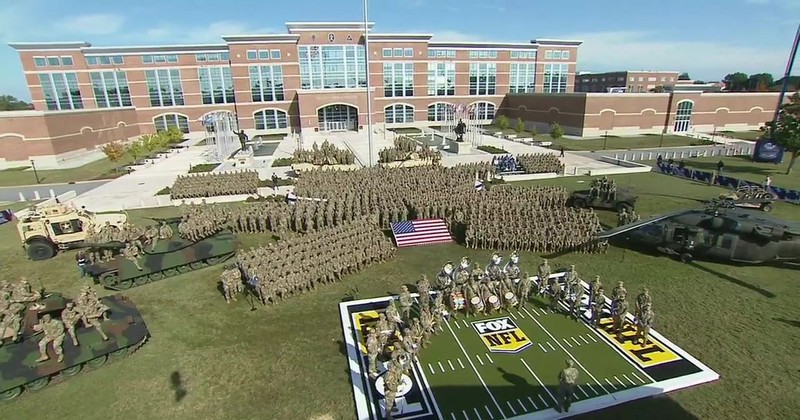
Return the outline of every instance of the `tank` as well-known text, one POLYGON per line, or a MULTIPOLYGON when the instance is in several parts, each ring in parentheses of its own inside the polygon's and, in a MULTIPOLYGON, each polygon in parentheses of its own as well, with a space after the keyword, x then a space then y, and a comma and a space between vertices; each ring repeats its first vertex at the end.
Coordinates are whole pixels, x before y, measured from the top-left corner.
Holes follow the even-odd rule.
POLYGON ((114 255, 110 261, 88 265, 86 269, 95 281, 107 289, 122 290, 144 285, 148 283, 221 263, 233 257, 236 252, 236 242, 233 234, 227 229, 195 242, 181 238, 178 233, 178 221, 173 219, 168 221, 174 233, 171 239, 158 241, 152 250, 150 245, 144 244, 144 254, 137 259, 141 270, 130 260, 120 254, 124 244, 115 242, 92 248, 92 250, 101 252, 105 249, 111 250, 114 255))
POLYGON ((67 333, 63 344, 64 358, 62 362, 58 362, 51 345, 48 346, 49 360, 40 363, 35 361, 39 356, 38 344, 43 334, 34 331, 33 327, 43 315, 48 314, 57 319, 69 300, 54 292, 34 304, 29 304, 24 315, 22 341, 15 343, 4 343, 0 348, 0 401, 9 401, 18 397, 24 391, 38 391, 53 381, 67 379, 79 373, 84 369, 95 369, 103 366, 106 362, 121 359, 133 353, 145 343, 149 337, 149 331, 136 305, 125 297, 117 295, 100 298, 101 302, 110 308, 107 320, 101 321, 102 328, 109 339, 105 342, 95 328, 87 328, 79 321, 76 327, 76 335, 79 346, 74 346, 71 339, 67 333))

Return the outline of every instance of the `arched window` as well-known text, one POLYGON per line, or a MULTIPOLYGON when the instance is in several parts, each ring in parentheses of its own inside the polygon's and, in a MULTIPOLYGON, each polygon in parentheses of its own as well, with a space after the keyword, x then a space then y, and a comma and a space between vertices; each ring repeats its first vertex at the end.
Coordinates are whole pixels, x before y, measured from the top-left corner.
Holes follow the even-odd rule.
POLYGON ((266 109, 254 113, 255 129, 259 130, 272 129, 284 129, 288 127, 287 117, 287 113, 281 110, 273 109, 266 109))
POLYGON ((157 132, 166 131, 171 127, 176 127, 180 129, 182 133, 189 133, 188 117, 178 114, 166 114, 164 115, 158 116, 153 119, 155 127, 157 132))
POLYGON ((677 109, 675 119, 674 132, 683 132, 687 131, 691 125, 691 120, 693 109, 693 102, 687 100, 677 103, 677 109))
POLYGON ((428 106, 428 121, 437 122, 447 121, 447 115, 452 114, 454 109, 454 105, 446 103, 436 103, 428 106))
POLYGON ((410 123, 414 122, 414 107, 408 105, 402 104, 394 104, 386 107, 384 111, 385 113, 385 123, 389 124, 398 123, 410 123))
POLYGON ((475 108, 475 119, 480 120, 493 120, 495 115, 495 105, 491 103, 487 102, 477 102, 475 108))

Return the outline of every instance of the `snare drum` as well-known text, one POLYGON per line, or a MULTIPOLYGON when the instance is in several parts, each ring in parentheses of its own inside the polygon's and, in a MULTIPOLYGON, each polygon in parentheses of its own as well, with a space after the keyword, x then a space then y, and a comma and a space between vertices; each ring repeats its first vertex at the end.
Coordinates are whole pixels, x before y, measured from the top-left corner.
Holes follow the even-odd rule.
POLYGON ((457 310, 463 309, 464 308, 466 304, 466 300, 461 292, 455 292, 451 294, 451 305, 452 309, 457 310))
POLYGON ((488 300, 490 306, 494 309, 499 309, 500 307, 500 302, 497 296, 490 296, 488 300))
POLYGON ((476 296, 475 296, 471 299, 471 303, 472 309, 473 307, 475 311, 482 311, 484 307, 484 304, 480 297, 476 296))
POLYGON ((510 306, 516 306, 518 303, 517 298, 515 294, 511 292, 507 292, 505 295, 505 299, 506 303, 510 306))

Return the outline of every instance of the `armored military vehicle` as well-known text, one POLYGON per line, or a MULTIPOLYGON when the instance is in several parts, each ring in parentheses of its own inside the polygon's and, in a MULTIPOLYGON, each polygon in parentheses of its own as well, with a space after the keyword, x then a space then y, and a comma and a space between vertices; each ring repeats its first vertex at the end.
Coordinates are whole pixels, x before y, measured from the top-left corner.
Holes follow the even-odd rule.
POLYGON ((171 239, 157 241, 155 249, 146 243, 143 247, 144 255, 140 255, 135 263, 121 254, 124 244, 116 242, 89 248, 93 252, 97 252, 102 255, 103 250, 110 250, 114 257, 109 261, 88 265, 87 272, 103 287, 113 290, 123 290, 191 271, 218 264, 234 256, 236 251, 236 243, 233 234, 226 229, 196 242, 181 238, 178 232, 179 219, 172 219, 168 221, 174 233, 171 239))
POLYGON ((42 389, 52 381, 66 379, 79 373, 85 367, 93 369, 100 367, 108 361, 122 358, 131 354, 144 344, 149 337, 149 331, 135 303, 120 295, 99 298, 100 302, 108 307, 108 320, 101 320, 101 327, 109 340, 103 340, 99 332, 93 327, 88 328, 79 320, 76 329, 76 336, 79 346, 75 346, 67 333, 63 345, 64 360, 58 362, 52 346, 48 345, 48 355, 50 359, 43 362, 35 361, 39 356, 38 344, 42 336, 42 332, 36 332, 33 327, 38 324, 40 318, 46 314, 55 319, 59 318, 69 300, 56 293, 49 293, 37 302, 29 303, 24 310, 22 338, 17 342, 10 342, 13 332, 8 329, 0 331, 0 339, 4 340, 0 348, 0 401, 8 401, 17 398, 24 390, 35 391, 42 389))
POLYGON ((85 242, 90 227, 99 229, 107 224, 120 230, 127 220, 126 214, 98 214, 69 205, 57 203, 53 200, 38 205, 21 216, 17 225, 18 234, 28 256, 32 260, 46 260, 55 256, 58 250, 62 250, 86 247, 90 245, 85 242))
POLYGON ((773 208, 773 204, 777 199, 776 195, 758 186, 750 186, 743 186, 739 188, 734 192, 721 194, 719 199, 729 201, 733 206, 744 208, 758 209, 769 213, 773 208))
POLYGON ((611 209, 619 212, 623 210, 629 211, 634 209, 638 196, 629 190, 620 189, 616 192, 616 196, 612 200, 608 200, 600 194, 592 194, 590 190, 581 190, 573 192, 570 198, 570 203, 573 207, 580 208, 585 208, 589 207, 603 209, 611 209))

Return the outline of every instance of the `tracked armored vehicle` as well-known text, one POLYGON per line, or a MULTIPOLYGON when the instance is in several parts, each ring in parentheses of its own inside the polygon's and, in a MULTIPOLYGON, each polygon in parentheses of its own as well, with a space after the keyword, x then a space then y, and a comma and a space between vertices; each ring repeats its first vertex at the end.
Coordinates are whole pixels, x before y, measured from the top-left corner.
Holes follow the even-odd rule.
POLYGON ((108 319, 101 321, 101 326, 109 340, 103 340, 99 332, 93 327, 87 328, 80 320, 76 326, 76 336, 79 346, 74 346, 68 333, 63 343, 63 360, 58 362, 52 346, 48 345, 49 360, 42 362, 35 361, 39 356, 38 344, 42 336, 42 332, 35 332, 33 328, 46 313, 55 319, 59 317, 69 300, 56 293, 52 293, 37 302, 28 304, 24 313, 21 341, 10 343, 13 333, 9 330, 0 330, 0 336, 3 340, 3 344, 0 348, 0 401, 8 401, 16 398, 24 391, 38 391, 50 383, 66 379, 79 373, 85 368, 95 369, 103 365, 108 361, 120 359, 131 354, 144 344, 149 337, 148 328, 135 304, 121 295, 117 295, 100 298, 100 302, 110 308, 107 314, 108 319))
POLYGON ((175 234, 169 239, 157 241, 155 248, 148 244, 144 245, 143 253, 137 260, 140 270, 133 261, 122 256, 123 243, 115 242, 95 247, 90 250, 101 253, 105 250, 112 250, 113 258, 109 261, 88 265, 86 270, 95 280, 105 288, 113 290, 123 290, 221 263, 234 256, 236 251, 236 243, 233 234, 226 229, 196 242, 181 238, 178 232, 179 219, 171 219, 167 221, 175 234))

